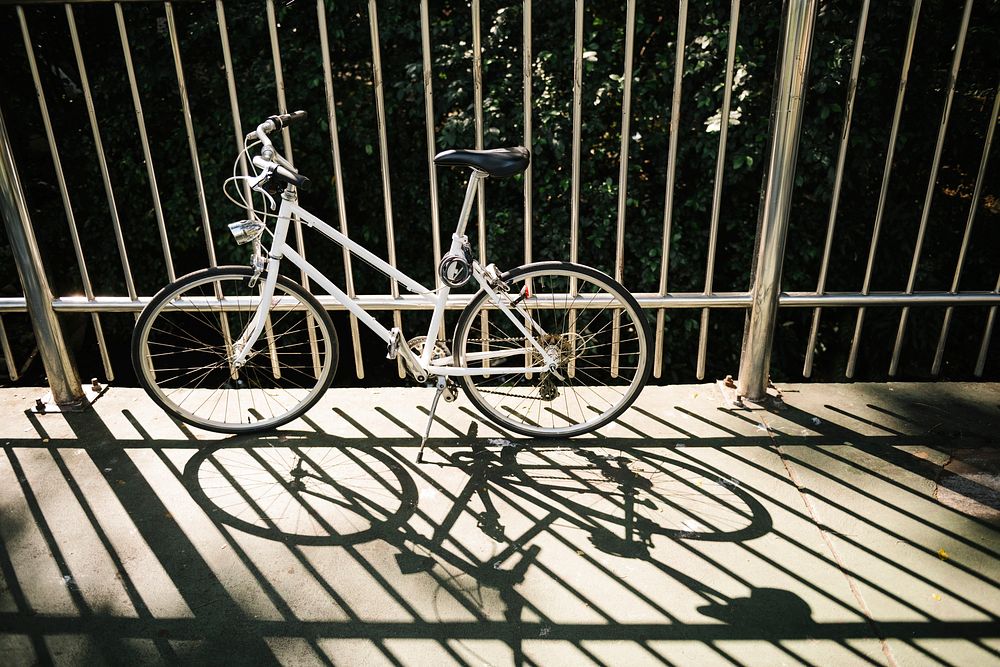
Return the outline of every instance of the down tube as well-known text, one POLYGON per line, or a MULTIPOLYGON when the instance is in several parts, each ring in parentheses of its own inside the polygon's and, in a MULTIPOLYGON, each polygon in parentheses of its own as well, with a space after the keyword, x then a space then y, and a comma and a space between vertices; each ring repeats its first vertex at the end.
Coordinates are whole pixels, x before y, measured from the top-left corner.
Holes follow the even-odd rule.
POLYGON ((362 307, 348 296, 323 274, 291 248, 286 245, 282 250, 284 257, 290 261, 304 272, 312 279, 387 343, 391 341, 391 332, 378 322, 362 307))

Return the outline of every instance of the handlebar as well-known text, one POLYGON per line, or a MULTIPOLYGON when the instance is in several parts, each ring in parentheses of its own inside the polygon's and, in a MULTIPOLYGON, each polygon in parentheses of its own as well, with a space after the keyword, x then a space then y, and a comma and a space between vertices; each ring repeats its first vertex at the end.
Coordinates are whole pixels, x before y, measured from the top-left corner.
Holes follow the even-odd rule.
POLYGON ((307 117, 307 113, 303 109, 290 113, 270 116, 256 128, 256 130, 246 135, 246 141, 250 141, 256 137, 262 144, 261 156, 253 157, 254 164, 261 168, 269 168, 272 174, 278 176, 280 180, 300 188, 304 188, 310 180, 297 172, 292 165, 275 150, 271 141, 267 135, 272 132, 282 129, 307 117))
POLYGON ((279 130, 307 117, 307 113, 303 110, 299 110, 291 113, 269 116, 264 122, 259 125, 256 130, 247 134, 245 138, 247 141, 251 140, 256 136, 266 146, 270 146, 272 142, 267 138, 267 134, 279 130))

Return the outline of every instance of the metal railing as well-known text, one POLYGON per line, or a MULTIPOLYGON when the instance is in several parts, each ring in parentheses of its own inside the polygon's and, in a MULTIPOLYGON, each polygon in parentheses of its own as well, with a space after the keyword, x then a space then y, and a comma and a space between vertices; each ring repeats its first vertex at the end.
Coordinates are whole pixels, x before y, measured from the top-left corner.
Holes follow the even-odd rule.
MULTIPOLYGON (((795 166, 801 108, 815 15, 815 0, 786 0, 783 14, 785 23, 772 116, 771 159, 765 186, 751 291, 718 293, 714 288, 716 250, 725 184, 723 180, 740 14, 740 0, 731 0, 720 127, 709 218, 704 290, 696 292, 670 292, 669 258, 675 203, 679 134, 678 116, 683 96, 689 0, 678 0, 674 72, 669 96, 669 132, 658 290, 636 295, 641 305, 655 313, 654 375, 660 378, 664 367, 665 312, 669 309, 700 309, 696 377, 705 376, 711 309, 751 309, 739 373, 748 377, 746 395, 760 394, 766 382, 777 307, 813 308, 802 375, 811 376, 822 310, 831 307, 858 308, 846 376, 853 377, 867 307, 902 307, 888 375, 896 375, 910 307, 930 305, 947 307, 933 362, 933 374, 939 373, 955 306, 990 306, 974 375, 982 375, 1000 299, 1000 279, 993 290, 958 292, 984 180, 1000 104, 998 88, 987 124, 986 139, 954 277, 947 291, 915 291, 915 280, 933 198, 973 1, 965 0, 917 238, 906 288, 895 292, 872 292, 871 281, 886 204, 894 153, 922 1, 914 0, 864 279, 859 292, 828 292, 826 286, 871 0, 863 1, 858 21, 832 189, 832 199, 816 289, 811 292, 780 292, 781 266, 795 166)), ((126 295, 96 294, 91 284, 43 85, 36 62, 29 21, 35 1, 15 9, 84 293, 48 297, 38 253, 15 252, 27 297, 0 298, 0 347, 12 376, 16 372, 1 315, 29 310, 51 382, 64 370, 68 385, 77 383, 70 360, 59 360, 58 325, 54 312, 82 312, 90 315, 107 378, 115 377, 99 315, 104 312, 138 312, 151 297, 137 293, 110 175, 72 3, 63 4, 126 287, 126 295)), ((620 143, 615 232, 614 273, 620 280, 624 267, 632 86, 637 0, 626 0, 625 14, 620 143)), ((578 260, 580 244, 581 139, 583 122, 585 0, 574 0, 569 260, 578 260)), ((175 274, 125 18, 129 2, 115 2, 114 11, 164 260, 170 280, 175 274)), ((377 1, 369 0, 367 8, 371 42, 372 80, 389 262, 396 263, 394 226, 377 1)), ((163 5, 209 264, 215 265, 215 248, 172 2, 163 5)), ((431 30, 428 0, 420 0, 420 38, 434 262, 441 257, 438 189, 432 159, 436 149, 431 30)), ((316 2, 323 82, 340 230, 348 232, 348 210, 345 202, 325 1, 316 2)), ((4 149, 2 189, 5 220, 14 248, 30 248, 33 233, 4 125, 0 124, 4 149)), ((471 57, 476 148, 483 147, 483 71, 480 0, 471 0, 471 57)), ((398 327, 401 311, 427 308, 391 283, 389 294, 357 295, 350 257, 345 249, 343 258, 347 293, 365 307, 391 311, 398 327)), ((532 148, 532 0, 522 0, 523 109, 523 144, 532 148)), ((214 0, 236 146, 241 149, 243 133, 224 3, 214 0)), ((287 112, 274 0, 264 1, 279 112, 287 112)), ((530 167, 524 177, 524 261, 532 261, 533 179, 530 167)), ((480 258, 486 258, 486 202, 480 191, 478 215, 480 258)), ((350 325, 357 377, 364 377, 358 324, 352 315, 350 325)), ((461 308, 469 297, 454 294, 448 307, 461 308)), ((285 129, 286 156, 292 157, 291 139, 285 129)), ((300 228, 296 226, 300 251, 304 254, 300 228)))

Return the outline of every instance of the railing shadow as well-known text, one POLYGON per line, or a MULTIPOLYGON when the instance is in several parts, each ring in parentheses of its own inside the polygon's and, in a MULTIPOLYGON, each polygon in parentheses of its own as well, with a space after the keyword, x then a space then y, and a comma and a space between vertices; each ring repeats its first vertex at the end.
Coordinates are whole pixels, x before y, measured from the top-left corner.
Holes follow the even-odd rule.
MULTIPOLYGON (((837 592, 779 552, 805 553, 816 566, 833 570, 838 564, 775 520, 775 512, 805 522, 811 519, 774 488, 792 486, 787 477, 743 453, 772 448, 780 435, 745 436, 723 423, 741 416, 686 414, 720 430, 720 437, 701 437, 653 413, 642 414, 677 430, 679 438, 651 438, 626 418, 621 421, 634 437, 543 444, 484 437, 443 422, 455 437, 431 440, 432 465, 416 466, 412 438, 379 438, 346 411, 339 414, 363 434, 358 439, 332 436, 307 419, 308 430, 203 442, 182 427, 182 439, 153 439, 133 413, 122 411, 140 440, 116 440, 97 412, 66 416, 71 430, 96 445, 79 450, 80 440, 51 438, 32 416, 39 438, 9 441, 4 449, 24 512, 3 519, 0 567, 14 611, 0 612, 8 632, 41 662, 54 661, 61 637, 79 656, 113 662, 226 660, 267 664, 309 659, 329 664, 336 662, 536 664, 553 659, 602 664, 675 661, 667 641, 698 642, 708 659, 743 663, 723 640, 765 642, 779 659, 823 665, 819 655, 794 646, 796 639, 826 641, 824 656, 878 664, 877 640, 895 639, 942 663, 941 654, 921 648, 921 641, 962 637, 995 656, 983 637, 997 637, 992 609, 966 600, 984 621, 948 622, 911 604, 871 575, 851 574, 907 609, 919 620, 875 623, 837 592), (25 574, 26 543, 43 544, 48 568, 65 583, 50 600, 39 596, 35 573, 25 574), (112 593, 86 577, 88 549, 96 554, 92 570, 113 574, 112 593), (336 639, 352 643, 354 660, 329 644, 336 639), (760 571, 771 571, 788 586, 770 585, 760 571), (818 605, 840 620, 814 620, 818 605), (74 530, 89 535, 80 548, 73 547, 74 530), (73 508, 70 519, 60 518, 58 503, 73 508), (733 474, 740 468, 754 471, 747 480, 733 474), (609 653, 606 646, 622 644, 622 654, 609 653)), ((819 431, 808 413, 792 411, 782 417, 820 433, 797 442, 822 444, 845 435, 839 427, 819 431)), ((851 444, 864 451, 885 449, 886 439, 853 437, 851 444)), ((960 563, 952 566, 995 589, 997 581, 960 563)), ((382 415, 407 432, 406 425, 383 410, 382 415)))

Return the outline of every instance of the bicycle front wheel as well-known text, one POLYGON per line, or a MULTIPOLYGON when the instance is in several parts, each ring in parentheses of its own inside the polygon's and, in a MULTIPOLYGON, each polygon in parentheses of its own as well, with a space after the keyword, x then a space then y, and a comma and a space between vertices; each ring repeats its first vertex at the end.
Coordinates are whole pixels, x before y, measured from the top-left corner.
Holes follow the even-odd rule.
POLYGON ((505 429, 527 436, 568 437, 589 432, 615 419, 631 405, 647 381, 650 370, 649 334, 643 311, 631 294, 609 276, 592 268, 566 262, 544 262, 519 267, 502 276, 510 291, 500 296, 508 307, 515 302, 523 314, 515 315, 527 330, 532 330, 537 342, 559 363, 556 372, 503 372, 503 368, 541 366, 543 357, 511 320, 483 291, 476 295, 461 315, 454 334, 458 365, 479 370, 489 369, 490 375, 461 376, 462 386, 470 401, 487 417, 505 429))
POLYGON ((242 267, 222 267, 192 273, 165 287, 141 313, 132 337, 132 360, 140 384, 159 405, 176 418, 206 430, 228 433, 249 433, 267 430, 284 424, 303 414, 318 400, 336 372, 339 343, 330 317, 316 299, 299 285, 282 276, 278 279, 265 327, 241 368, 233 367, 234 343, 245 332, 257 309, 264 279, 251 286, 252 270, 242 267))

